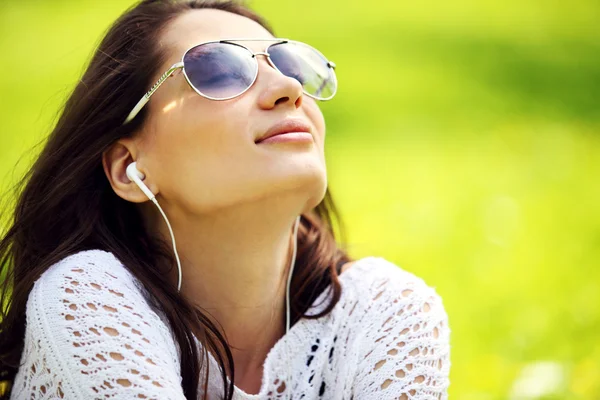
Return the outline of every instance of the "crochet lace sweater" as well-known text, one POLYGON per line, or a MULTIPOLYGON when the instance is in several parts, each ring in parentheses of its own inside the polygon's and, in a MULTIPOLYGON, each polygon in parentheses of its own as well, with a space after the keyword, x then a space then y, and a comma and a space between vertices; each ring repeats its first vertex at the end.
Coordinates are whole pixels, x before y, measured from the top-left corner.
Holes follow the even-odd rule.
MULTIPOLYGON (((234 400, 281 399, 341 399, 369 400, 405 399, 410 400, 447 399, 450 366, 449 329, 447 315, 439 295, 420 278, 380 257, 367 257, 359 260, 340 275, 342 290, 341 298, 330 314, 315 320, 302 318, 272 347, 264 362, 262 384, 259 394, 248 394, 235 386, 234 400)), ((85 250, 67 257, 50 267, 36 282, 29 296, 26 311, 26 330, 21 365, 14 382, 10 399, 185 399, 181 384, 180 351, 164 315, 154 307, 142 285, 112 253, 99 250, 85 250)), ((223 384, 218 364, 209 351, 209 399, 222 398, 223 384)), ((328 305, 329 290, 324 290, 307 313, 313 315, 328 305)), ((200 400, 204 395, 202 387, 197 394, 200 400)))

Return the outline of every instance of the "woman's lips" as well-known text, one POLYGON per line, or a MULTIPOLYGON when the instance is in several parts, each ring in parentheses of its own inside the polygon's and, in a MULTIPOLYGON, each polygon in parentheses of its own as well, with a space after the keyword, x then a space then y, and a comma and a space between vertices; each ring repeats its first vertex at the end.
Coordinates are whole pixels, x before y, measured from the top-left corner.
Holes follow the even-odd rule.
POLYGON ((312 142, 313 138, 311 134, 307 132, 290 132, 286 133, 283 133, 275 135, 261 141, 257 142, 257 144, 272 143, 300 142, 312 142))
MULTIPOLYGON (((266 141, 272 137, 292 133, 311 133, 311 127, 309 123, 303 119, 297 117, 295 118, 290 118, 284 119, 273 125, 263 134, 254 142, 256 143, 260 143, 266 141)), ((279 139, 279 140, 271 142, 278 142, 283 141, 283 139, 279 139)))

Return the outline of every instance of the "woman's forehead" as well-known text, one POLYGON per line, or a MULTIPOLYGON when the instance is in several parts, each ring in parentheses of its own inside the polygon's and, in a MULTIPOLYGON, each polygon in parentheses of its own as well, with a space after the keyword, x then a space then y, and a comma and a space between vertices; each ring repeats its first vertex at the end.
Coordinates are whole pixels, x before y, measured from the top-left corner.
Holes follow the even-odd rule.
MULTIPOLYGON (((188 11, 174 19, 167 27, 161 38, 161 47, 166 47, 171 58, 179 59, 187 49, 196 44, 207 41, 229 38, 269 38, 273 37, 264 27, 252 19, 226 11, 214 9, 202 9, 188 11)), ((264 50, 265 44, 260 42, 247 42, 246 45, 256 51, 264 50)))

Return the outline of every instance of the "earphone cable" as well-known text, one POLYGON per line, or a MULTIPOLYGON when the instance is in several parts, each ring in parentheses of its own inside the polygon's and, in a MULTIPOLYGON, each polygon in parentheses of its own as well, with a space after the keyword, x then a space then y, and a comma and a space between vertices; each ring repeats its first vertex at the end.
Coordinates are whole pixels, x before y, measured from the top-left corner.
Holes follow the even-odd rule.
POLYGON ((173 231, 169 222, 168 219, 160 206, 155 198, 150 199, 158 208, 166 222, 171 235, 173 248, 177 263, 178 267, 178 285, 177 289, 179 293, 181 288, 182 278, 182 272, 181 265, 177 250, 174 236, 173 231))
MULTIPOLYGON (((297 250, 297 235, 298 227, 300 222, 301 216, 298 216, 296 219, 293 234, 293 253, 292 255, 290 269, 288 277, 286 299, 286 305, 287 309, 286 316, 286 334, 290 331, 290 285, 296 258, 297 250)), ((286 370, 287 374, 286 379, 291 378, 290 367, 291 367, 289 361, 286 365, 286 370)), ((291 398, 291 389, 288 389, 288 393, 287 398, 291 398)))
POLYGON ((290 285, 294 267, 295 266, 295 262, 297 250, 297 235, 298 227, 300 220, 300 216, 298 216, 295 222, 293 237, 293 256, 292 254, 290 269, 287 282, 286 301, 287 312, 286 315, 286 334, 290 328, 290 298, 289 300, 290 285))

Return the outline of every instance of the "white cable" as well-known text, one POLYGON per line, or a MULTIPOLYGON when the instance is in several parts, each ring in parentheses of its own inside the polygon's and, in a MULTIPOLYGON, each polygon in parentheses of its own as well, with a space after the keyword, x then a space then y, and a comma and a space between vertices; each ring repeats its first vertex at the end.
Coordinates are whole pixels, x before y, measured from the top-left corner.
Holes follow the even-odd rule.
MULTIPOLYGON (((295 222, 293 234, 293 252, 290 265, 290 269, 288 277, 286 295, 286 335, 289 331, 290 327, 290 298, 289 293, 290 289, 290 285, 296 258, 297 248, 297 233, 300 220, 302 216, 298 216, 295 222)), ((290 367, 290 363, 286 363, 286 370, 287 374, 286 379, 291 378, 290 367)), ((288 388, 288 398, 291 398, 291 388, 288 388)))
POLYGON ((165 214, 155 198, 150 199, 158 208, 166 222, 171 235, 173 248, 175 254, 178 267, 178 292, 179 292, 181 288, 182 278, 182 274, 181 265, 176 246, 174 235, 170 224, 165 214))
POLYGON ((298 227, 300 220, 301 216, 298 216, 295 223, 293 237, 293 253, 290 266, 287 284, 286 303, 286 334, 290 328, 290 304, 289 293, 291 280, 293 271, 295 264, 296 255, 297 249, 297 233, 298 227))

